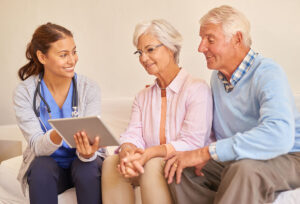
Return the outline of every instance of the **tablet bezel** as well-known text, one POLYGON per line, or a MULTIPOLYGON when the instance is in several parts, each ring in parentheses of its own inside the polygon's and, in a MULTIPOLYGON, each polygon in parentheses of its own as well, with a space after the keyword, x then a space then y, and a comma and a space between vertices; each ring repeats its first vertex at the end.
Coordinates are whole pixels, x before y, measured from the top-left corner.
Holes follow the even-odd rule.
POLYGON ((101 119, 100 116, 90 116, 86 117, 69 118, 53 119, 49 119, 48 121, 52 128, 56 130, 59 135, 64 138, 64 140, 70 147, 75 148, 76 148, 76 144, 73 135, 79 131, 85 131, 87 134, 89 138, 90 142, 93 142, 95 137, 98 136, 100 137, 100 147, 111 146, 115 146, 120 144, 119 139, 115 137, 101 119))

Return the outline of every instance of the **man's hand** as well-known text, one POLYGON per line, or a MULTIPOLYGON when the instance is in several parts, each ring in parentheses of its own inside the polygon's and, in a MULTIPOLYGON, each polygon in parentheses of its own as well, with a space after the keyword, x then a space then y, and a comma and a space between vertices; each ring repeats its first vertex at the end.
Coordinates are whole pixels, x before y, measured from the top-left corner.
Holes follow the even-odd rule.
POLYGON ((174 176, 176 172, 176 183, 179 184, 181 180, 181 175, 184 168, 196 166, 196 168, 195 172, 197 176, 203 175, 201 171, 202 169, 210 159, 211 157, 208 150, 208 146, 205 147, 200 149, 189 151, 181 152, 177 152, 172 156, 169 157, 171 158, 167 158, 168 160, 165 166, 165 171, 164 169, 165 177, 166 178, 168 178, 168 184, 172 183, 174 176))

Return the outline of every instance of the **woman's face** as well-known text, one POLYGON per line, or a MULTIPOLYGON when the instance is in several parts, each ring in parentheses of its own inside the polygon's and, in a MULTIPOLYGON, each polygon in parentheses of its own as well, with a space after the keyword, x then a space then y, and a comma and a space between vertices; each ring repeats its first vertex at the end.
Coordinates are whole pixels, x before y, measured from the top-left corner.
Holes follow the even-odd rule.
POLYGON ((68 36, 53 43, 52 42, 48 52, 41 58, 43 59, 41 63, 44 65, 45 73, 45 75, 51 75, 56 77, 71 78, 74 76, 74 72, 75 66, 78 60, 78 57, 76 51, 76 46, 74 41, 72 37, 68 36))
POLYGON ((137 46, 139 57, 140 62, 148 73, 149 74, 154 75, 158 75, 164 72, 168 66, 169 65, 174 62, 174 57, 173 52, 166 47, 152 35, 150 34, 144 34, 139 37, 137 46))

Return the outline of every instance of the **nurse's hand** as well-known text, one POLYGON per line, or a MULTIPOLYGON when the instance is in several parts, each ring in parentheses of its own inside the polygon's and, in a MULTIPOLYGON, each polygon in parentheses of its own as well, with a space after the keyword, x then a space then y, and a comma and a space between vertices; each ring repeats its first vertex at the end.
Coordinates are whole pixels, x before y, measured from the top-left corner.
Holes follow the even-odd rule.
POLYGON ((78 131, 74 136, 74 137, 76 144, 76 148, 80 155, 81 156, 87 159, 93 156, 95 152, 99 149, 99 143, 100 139, 97 135, 97 138, 96 136, 92 145, 90 143, 87 135, 85 131, 78 131))

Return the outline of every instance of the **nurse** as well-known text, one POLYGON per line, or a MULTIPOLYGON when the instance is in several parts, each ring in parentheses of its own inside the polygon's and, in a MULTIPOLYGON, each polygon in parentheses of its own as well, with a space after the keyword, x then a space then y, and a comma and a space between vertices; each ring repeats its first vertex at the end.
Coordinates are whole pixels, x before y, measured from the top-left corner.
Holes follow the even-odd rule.
POLYGON ((85 132, 78 132, 74 137, 77 145, 76 148, 70 148, 58 134, 48 123, 48 119, 77 117, 100 114, 100 91, 98 85, 94 82, 87 78, 74 72, 75 66, 78 60, 76 48, 72 33, 64 27, 52 23, 48 23, 38 27, 33 34, 31 42, 27 45, 26 58, 30 61, 18 70, 19 77, 22 81, 17 87, 14 93, 14 107, 18 125, 24 136, 28 144, 23 156, 23 162, 18 177, 24 193, 28 185, 29 187, 30 204, 53 204, 58 203, 58 195, 71 187, 76 187, 77 200, 79 204, 87 203, 92 204, 101 203, 101 180, 102 156, 101 151, 97 151, 99 147, 99 138, 96 138, 94 142, 90 145, 85 132))

